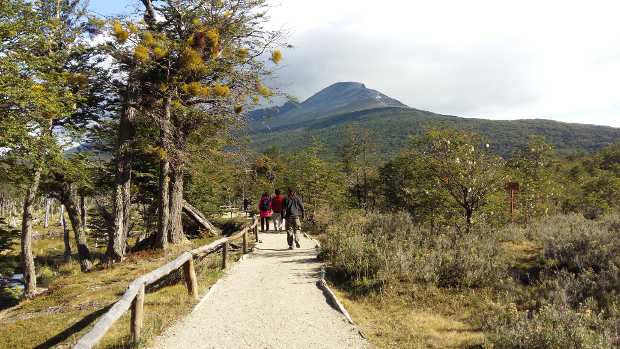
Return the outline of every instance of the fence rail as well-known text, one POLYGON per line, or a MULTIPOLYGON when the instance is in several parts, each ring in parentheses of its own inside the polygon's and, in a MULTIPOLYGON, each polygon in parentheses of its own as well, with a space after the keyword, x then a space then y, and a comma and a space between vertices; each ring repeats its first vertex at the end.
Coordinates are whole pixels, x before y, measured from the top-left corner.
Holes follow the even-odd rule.
POLYGON ((113 324, 117 320, 131 307, 131 314, 130 329, 133 340, 137 342, 140 338, 143 321, 143 310, 145 287, 168 275, 182 266, 184 271, 184 276, 189 295, 194 299, 198 299, 197 281, 194 267, 193 258, 203 256, 215 251, 222 245, 222 269, 226 269, 229 242, 243 238, 243 254, 247 253, 247 236, 250 232, 254 234, 254 238, 258 242, 258 219, 254 217, 252 225, 229 237, 219 239, 211 243, 183 253, 174 260, 136 279, 129 284, 124 294, 97 322, 92 329, 81 338, 73 348, 78 349, 92 348, 105 334, 113 324))

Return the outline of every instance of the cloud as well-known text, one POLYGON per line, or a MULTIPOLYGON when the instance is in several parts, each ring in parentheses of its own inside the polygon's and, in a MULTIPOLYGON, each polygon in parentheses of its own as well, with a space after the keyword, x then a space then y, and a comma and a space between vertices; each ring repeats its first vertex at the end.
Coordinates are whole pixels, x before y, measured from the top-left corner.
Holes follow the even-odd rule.
POLYGON ((563 121, 602 124, 620 126, 619 92, 620 86, 620 48, 616 41, 620 34, 620 23, 614 18, 620 5, 612 1, 594 1, 589 3, 558 1, 523 1, 511 3, 492 1, 404 1, 385 0, 380 7, 375 1, 326 1, 304 2, 292 0, 274 8, 273 26, 287 26, 294 32, 289 39, 296 47, 284 52, 283 66, 277 73, 282 88, 303 100, 319 90, 337 81, 359 81, 413 107, 452 115, 493 118, 525 118, 544 117, 563 121))

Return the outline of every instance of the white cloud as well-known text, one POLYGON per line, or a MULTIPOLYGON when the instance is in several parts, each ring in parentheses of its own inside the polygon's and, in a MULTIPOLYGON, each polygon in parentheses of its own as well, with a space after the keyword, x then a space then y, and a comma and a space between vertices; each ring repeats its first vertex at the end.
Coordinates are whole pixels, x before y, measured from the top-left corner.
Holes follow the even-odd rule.
POLYGON ((289 41, 297 47, 284 53, 283 67, 279 73, 283 87, 302 99, 335 81, 361 81, 413 107, 449 114, 495 118, 543 117, 566 121, 620 126, 620 44, 620 22, 616 19, 620 10, 620 1, 503 1, 481 0, 459 1, 358 1, 348 0, 328 1, 274 0, 275 7, 271 10, 272 28, 286 27, 292 31, 289 41))

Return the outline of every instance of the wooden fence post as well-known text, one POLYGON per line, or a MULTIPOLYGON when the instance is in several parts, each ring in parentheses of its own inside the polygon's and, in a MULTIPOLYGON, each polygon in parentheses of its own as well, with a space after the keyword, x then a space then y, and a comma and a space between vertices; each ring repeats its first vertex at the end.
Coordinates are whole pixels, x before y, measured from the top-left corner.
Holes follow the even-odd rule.
POLYGON ((229 244, 227 240, 223 245, 222 250, 222 269, 226 269, 227 265, 227 261, 228 247, 229 244))
POLYGON ((193 299, 197 300, 198 298, 197 286, 197 282, 193 259, 194 258, 190 258, 187 262, 183 264, 184 273, 186 284, 188 289, 188 293, 193 299))
POLYGON ((259 241, 258 228, 258 224, 256 224, 254 228, 255 239, 258 244, 259 241))
POLYGON ((248 248, 247 239, 247 230, 246 230, 243 235, 243 254, 246 254, 247 252, 247 246, 248 248))
POLYGON ((142 284, 139 289, 137 294, 132 303, 131 322, 130 326, 131 328, 131 333, 134 343, 138 343, 141 335, 141 330, 143 323, 143 308, 145 293, 145 286, 146 285, 142 284))

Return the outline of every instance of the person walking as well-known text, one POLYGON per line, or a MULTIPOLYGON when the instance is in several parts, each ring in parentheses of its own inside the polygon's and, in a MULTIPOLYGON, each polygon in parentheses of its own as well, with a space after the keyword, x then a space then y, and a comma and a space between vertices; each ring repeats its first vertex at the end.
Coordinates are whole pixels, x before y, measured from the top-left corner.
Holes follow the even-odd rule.
POLYGON ((275 197, 272 198, 272 210, 273 212, 272 217, 274 224, 275 230, 278 231, 284 230, 282 228, 282 220, 283 222, 282 211, 283 202, 284 198, 279 194, 281 193, 279 189, 275 189, 275 197))
POLYGON ((295 242, 296 247, 300 249, 299 236, 301 229, 301 221, 303 221, 305 217, 305 212, 303 204, 300 198, 296 196, 295 190, 291 188, 288 188, 288 194, 283 202, 282 215, 285 219, 286 223, 287 239, 289 249, 293 249, 293 242, 295 242))
POLYGON ((260 213, 261 221, 261 231, 264 232, 265 230, 265 224, 267 232, 269 229, 269 220, 271 216, 272 201, 266 191, 259 201, 258 208, 260 213))

